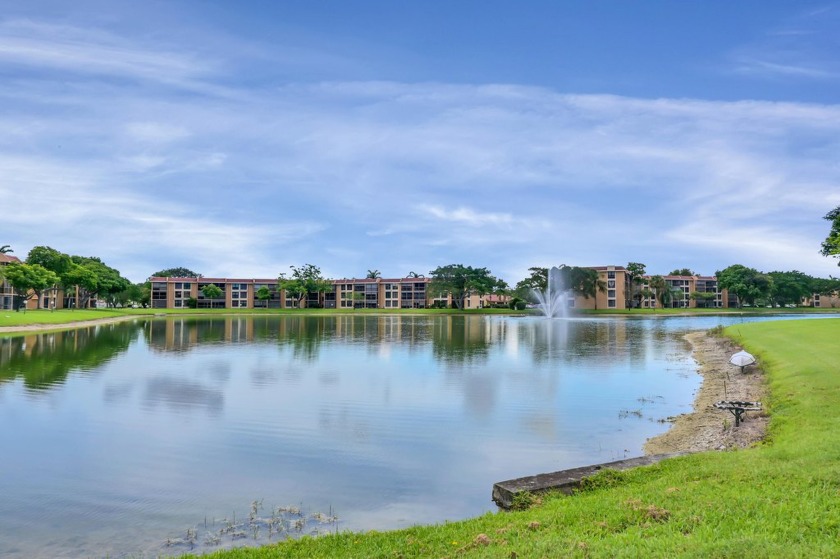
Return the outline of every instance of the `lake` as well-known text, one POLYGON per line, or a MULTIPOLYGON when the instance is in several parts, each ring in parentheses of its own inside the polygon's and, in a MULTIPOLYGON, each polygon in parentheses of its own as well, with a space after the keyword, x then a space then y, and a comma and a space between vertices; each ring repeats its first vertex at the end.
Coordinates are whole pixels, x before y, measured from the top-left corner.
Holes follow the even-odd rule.
POLYGON ((60 557, 149 557, 264 543, 298 533, 395 528, 460 519, 496 509, 490 499, 492 484, 501 480, 640 455, 644 440, 668 429, 665 418, 689 411, 700 379, 683 334, 723 324, 769 319, 734 315, 681 317, 545 319, 536 317, 342 314, 333 316, 301 316, 143 319, 52 333, 0 338, 0 556, 5 558, 60 557))

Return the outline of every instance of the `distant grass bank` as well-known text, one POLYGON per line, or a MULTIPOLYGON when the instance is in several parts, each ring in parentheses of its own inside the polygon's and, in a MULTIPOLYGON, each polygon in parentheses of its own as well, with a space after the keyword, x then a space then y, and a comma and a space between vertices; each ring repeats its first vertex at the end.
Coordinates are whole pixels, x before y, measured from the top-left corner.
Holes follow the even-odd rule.
MULTIPOLYGON (((18 327, 33 326, 39 329, 46 325, 63 325, 79 322, 134 316, 177 316, 266 315, 287 316, 319 315, 323 316, 338 315, 484 315, 537 316, 540 312, 532 308, 522 311, 492 308, 459 310, 455 309, 276 309, 144 309, 120 308, 122 309, 56 310, 32 310, 24 312, 0 311, 0 335, 4 327, 18 327)), ((590 315, 607 316, 611 315, 644 316, 699 315, 740 313, 745 314, 818 313, 840 313, 840 309, 817 309, 804 307, 792 309, 758 309, 754 308, 736 309, 631 309, 606 309, 577 311, 579 315, 590 315)))
MULTIPOLYGON (((771 397, 765 405, 772 417, 768 442, 745 451, 697 454, 622 473, 605 471, 574 497, 544 496, 538 504, 520 512, 487 514, 474 519, 389 532, 347 533, 291 541, 259 548, 224 551, 208 555, 216 559, 323 558, 474 557, 503 559, 541 557, 840 557, 840 370, 840 319, 745 323, 725 331, 758 357, 769 378, 771 397)), ((731 417, 721 411, 721 429, 731 417)))
POLYGON ((529 311, 515 311, 507 309, 469 309, 464 311, 453 309, 396 309, 392 310, 376 309, 205 309, 142 309, 122 308, 120 309, 96 309, 76 310, 62 309, 53 311, 47 310, 31 310, 24 312, 0 311, 0 334, 3 327, 19 327, 32 326, 39 328, 45 325, 61 325, 98 320, 120 318, 131 316, 147 317, 156 316, 189 316, 193 317, 233 315, 282 316, 376 315, 393 314, 408 315, 472 315, 476 314, 493 315, 528 315, 529 311))

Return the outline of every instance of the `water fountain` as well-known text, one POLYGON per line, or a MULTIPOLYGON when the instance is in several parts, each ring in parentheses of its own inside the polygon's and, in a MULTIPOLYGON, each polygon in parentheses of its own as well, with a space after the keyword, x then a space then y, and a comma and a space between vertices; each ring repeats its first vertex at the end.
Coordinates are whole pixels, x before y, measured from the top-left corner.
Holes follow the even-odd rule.
POLYGON ((538 302, 538 307, 542 312, 544 316, 552 318, 566 318, 568 315, 568 306, 567 301, 568 295, 568 291, 563 284, 563 276, 559 267, 553 267, 548 270, 547 276, 547 287, 543 292, 534 289, 533 292, 538 302))

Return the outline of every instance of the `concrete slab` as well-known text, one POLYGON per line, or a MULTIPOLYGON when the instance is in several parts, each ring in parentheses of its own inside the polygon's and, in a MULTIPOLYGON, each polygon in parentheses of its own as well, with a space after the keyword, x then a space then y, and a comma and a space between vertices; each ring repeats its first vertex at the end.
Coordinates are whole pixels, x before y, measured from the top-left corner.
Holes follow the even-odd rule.
POLYGON ((595 474, 604 469, 625 470, 641 466, 651 465, 666 459, 685 455, 688 453, 671 453, 637 457, 611 462, 570 469, 551 473, 547 473, 495 483, 492 492, 492 500, 500 507, 506 509, 511 508, 515 494, 524 492, 537 493, 552 490, 558 490, 566 494, 570 494, 580 485, 582 480, 595 474))

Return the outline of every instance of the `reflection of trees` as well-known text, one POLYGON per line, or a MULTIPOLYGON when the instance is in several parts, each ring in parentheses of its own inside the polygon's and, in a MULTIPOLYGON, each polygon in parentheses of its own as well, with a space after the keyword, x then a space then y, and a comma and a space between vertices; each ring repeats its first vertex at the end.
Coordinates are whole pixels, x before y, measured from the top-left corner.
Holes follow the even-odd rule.
POLYGON ((336 317, 291 316, 293 317, 282 317, 278 325, 278 340, 281 345, 290 347, 295 359, 311 362, 316 360, 324 341, 333 336, 336 330, 335 322, 336 317))
POLYGON ((518 331, 520 345, 530 348, 534 361, 538 363, 561 362, 574 362, 584 358, 590 363, 596 364, 600 362, 609 363, 619 360, 628 359, 638 362, 644 361, 651 334, 645 331, 641 321, 619 319, 599 320, 545 320, 524 321, 518 331))
POLYGON ((72 370, 92 371, 127 349, 137 336, 139 326, 126 323, 103 325, 51 333, 33 334, 8 338, 0 338, 0 381, 12 381, 21 376, 26 387, 32 389, 46 389, 56 384, 62 383, 72 370))
POLYGON ((257 319, 250 317, 233 317, 203 318, 187 317, 185 318, 169 318, 149 321, 145 326, 144 335, 149 346, 156 350, 175 351, 186 351, 199 344, 230 343, 242 343, 268 338, 270 329, 265 320, 257 319))
POLYGON ((440 317, 434 321, 432 333, 433 353, 436 358, 446 362, 463 363, 486 360, 488 355, 492 340, 496 338, 485 316, 447 316, 440 317))

